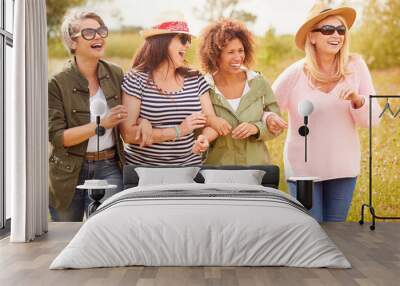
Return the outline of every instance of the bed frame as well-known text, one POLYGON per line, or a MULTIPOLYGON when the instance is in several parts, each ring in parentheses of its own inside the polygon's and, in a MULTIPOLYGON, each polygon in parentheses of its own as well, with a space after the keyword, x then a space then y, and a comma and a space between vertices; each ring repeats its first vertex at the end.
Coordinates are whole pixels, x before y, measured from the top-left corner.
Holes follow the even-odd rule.
MULTIPOLYGON (((246 170, 250 169, 263 170, 266 172, 262 180, 262 185, 266 187, 270 187, 278 189, 279 185, 279 167, 275 165, 265 165, 243 166, 198 166, 202 170, 209 169, 232 170, 246 170)), ((135 187, 138 185, 139 178, 135 170, 135 168, 144 166, 133 165, 125 165, 123 171, 123 179, 124 189, 135 187)), ((204 179, 199 171, 194 180, 198 183, 204 183, 204 179)), ((154 166, 154 168, 179 168, 182 166, 154 166)), ((151 168, 153 166, 145 166, 151 168)))

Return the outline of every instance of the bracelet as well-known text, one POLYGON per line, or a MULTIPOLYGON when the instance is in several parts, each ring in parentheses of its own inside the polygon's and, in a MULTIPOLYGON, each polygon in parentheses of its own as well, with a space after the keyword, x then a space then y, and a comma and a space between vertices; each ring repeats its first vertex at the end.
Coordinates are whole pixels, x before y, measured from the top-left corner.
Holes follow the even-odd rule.
POLYGON ((180 130, 178 126, 176 125, 174 126, 176 137, 175 135, 175 140, 179 140, 180 138, 180 130))
POLYGON ((353 109, 358 109, 362 107, 365 103, 365 98, 363 95, 362 97, 360 106, 356 106, 353 102, 352 105, 353 109))
POLYGON ((362 102, 360 107, 362 107, 365 103, 365 98, 366 97, 362 96, 362 102))

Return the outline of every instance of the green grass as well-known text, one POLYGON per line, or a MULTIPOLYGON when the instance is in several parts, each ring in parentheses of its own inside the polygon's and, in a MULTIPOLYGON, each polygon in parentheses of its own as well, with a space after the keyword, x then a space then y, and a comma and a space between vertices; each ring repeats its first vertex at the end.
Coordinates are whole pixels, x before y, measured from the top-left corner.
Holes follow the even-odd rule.
MULTIPOLYGON (((373 171, 373 189, 374 205, 378 215, 393 216, 400 216, 400 130, 399 125, 400 117, 393 119, 386 115, 382 119, 380 126, 374 129, 373 146, 373 156, 374 160, 373 171)), ((262 72, 270 84, 290 64, 302 55, 296 51, 289 49, 286 54, 278 54, 275 58, 270 55, 274 45, 264 43, 265 39, 260 38, 256 40, 258 44, 256 63, 254 69, 262 72)), ((125 71, 129 69, 134 51, 140 46, 142 40, 137 34, 117 33, 109 37, 107 52, 107 59, 121 66, 125 71)), ((359 134, 362 147, 362 153, 361 172, 357 184, 348 218, 348 221, 358 221, 360 216, 360 209, 362 204, 368 201, 368 129, 360 129, 359 134)), ((400 94, 400 67, 386 70, 373 70, 372 75, 377 94, 400 94)), ((280 188, 286 192, 287 187, 283 176, 283 147, 286 133, 267 143, 270 151, 272 162, 280 166, 281 172, 280 188)), ((60 49, 59 44, 51 43, 49 47, 49 71, 50 75, 60 70, 66 59, 66 53, 60 49)), ((188 54, 187 59, 193 66, 198 68, 198 62, 195 51, 198 42, 194 41, 193 45, 188 54)), ((395 110, 400 109, 400 100, 392 100, 391 104, 395 110)), ((380 102, 382 107, 384 102, 380 102)))

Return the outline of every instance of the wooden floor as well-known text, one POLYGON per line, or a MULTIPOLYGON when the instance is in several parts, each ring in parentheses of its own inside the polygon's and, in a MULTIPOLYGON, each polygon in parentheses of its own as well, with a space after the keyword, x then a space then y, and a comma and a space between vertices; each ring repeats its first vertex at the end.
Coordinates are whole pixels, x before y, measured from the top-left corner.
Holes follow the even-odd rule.
POLYGON ((240 285, 258 286, 265 285, 347 285, 380 285, 385 286, 400 285, 400 223, 378 223, 376 231, 370 231, 367 225, 361 226, 354 223, 334 223, 322 225, 323 227, 349 260, 354 268, 348 270, 328 269, 311 269, 280 267, 132 267, 77 270, 48 270, 50 263, 79 229, 81 223, 50 223, 48 234, 41 238, 29 244, 10 244, 7 238, 0 241, 0 286, 35 285, 75 286, 94 285, 135 285, 139 286, 165 285, 169 286, 190 285, 225 285, 229 286, 240 285))

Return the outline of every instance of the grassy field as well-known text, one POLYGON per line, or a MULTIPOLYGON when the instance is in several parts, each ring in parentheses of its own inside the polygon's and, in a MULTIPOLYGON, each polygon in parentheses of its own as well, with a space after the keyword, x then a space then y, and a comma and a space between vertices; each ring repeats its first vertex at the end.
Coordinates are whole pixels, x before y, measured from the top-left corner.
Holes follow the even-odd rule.
MULTIPOLYGON (((386 114, 383 117, 379 127, 375 128, 373 132, 373 189, 374 205, 378 215, 391 216, 400 216, 400 130, 399 126, 400 115, 396 118, 392 118, 386 114)), ((107 59, 121 66, 125 71, 129 70, 133 53, 141 43, 138 35, 124 34, 113 34, 109 39, 107 55, 107 59)), ((362 153, 361 172, 357 184, 348 218, 348 221, 358 221, 360 216, 360 209, 362 204, 368 201, 368 129, 360 129, 359 133, 362 146, 362 153)), ((257 59, 254 69, 262 72, 267 80, 271 83, 288 65, 299 57, 299 53, 294 52, 284 59, 271 58, 266 52, 271 50, 262 43, 262 39, 258 39, 257 59)), ((373 70, 372 75, 377 94, 395 94, 400 95, 400 68, 385 70, 373 70)), ((286 133, 276 139, 267 143, 272 157, 272 162, 280 166, 281 170, 281 189, 286 190, 286 185, 283 174, 283 147, 286 133)), ((66 54, 59 45, 49 46, 49 76, 62 68, 66 54)), ((198 67, 198 62, 195 53, 195 42, 188 55, 187 59, 194 67, 198 67)), ((400 100, 390 100, 392 107, 396 111, 400 109, 400 100)), ((382 107, 385 102, 380 102, 382 107)))

